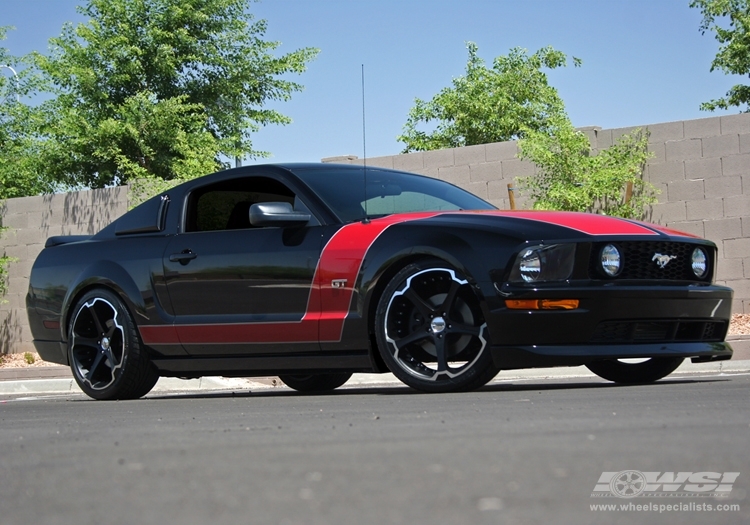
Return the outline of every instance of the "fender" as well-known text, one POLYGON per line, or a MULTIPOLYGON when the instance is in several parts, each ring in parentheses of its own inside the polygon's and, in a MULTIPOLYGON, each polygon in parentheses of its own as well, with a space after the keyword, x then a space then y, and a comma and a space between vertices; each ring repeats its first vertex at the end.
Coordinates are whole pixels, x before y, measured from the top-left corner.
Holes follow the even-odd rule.
POLYGON ((512 261, 512 257, 518 249, 520 239, 513 237, 506 237, 490 231, 476 230, 453 225, 436 232, 434 227, 426 228, 425 221, 414 221, 395 225, 384 232, 367 252, 357 284, 357 289, 360 300, 353 303, 351 314, 367 320, 368 331, 372 330, 373 313, 377 306, 380 294, 394 273, 414 259, 424 257, 434 257, 445 261, 465 275, 475 288, 483 305, 488 295, 494 294, 489 273, 497 269, 505 269, 512 261), (480 256, 477 252, 477 247, 482 247, 483 252, 480 256), (496 261, 494 265, 488 266, 487 261, 496 261))
POLYGON ((85 268, 75 279, 71 284, 63 301, 63 306, 60 317, 60 325, 62 340, 67 342, 67 333, 70 312, 78 298, 85 289, 95 286, 104 286, 110 288, 123 300, 130 311, 136 316, 148 319, 147 306, 141 292, 129 273, 119 264, 110 260, 100 260, 85 268))
MULTIPOLYGON (((377 308, 377 301, 382 290, 388 283, 393 274, 414 260, 422 258, 433 258, 442 259, 468 277, 470 281, 474 281, 473 276, 463 261, 467 259, 458 257, 448 251, 445 246, 440 247, 427 243, 425 239, 412 239, 408 240, 401 238, 391 239, 385 238, 370 250, 367 255, 357 282, 356 289, 361 300, 352 303, 352 312, 366 319, 371 319, 371 312, 377 308)), ((465 242, 458 238, 453 238, 457 242, 465 242)))

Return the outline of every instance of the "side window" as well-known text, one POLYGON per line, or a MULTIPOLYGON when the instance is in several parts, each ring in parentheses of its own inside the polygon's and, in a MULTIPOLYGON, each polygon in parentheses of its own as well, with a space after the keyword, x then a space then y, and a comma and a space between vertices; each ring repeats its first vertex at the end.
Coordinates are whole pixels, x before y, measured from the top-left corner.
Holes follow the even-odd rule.
POLYGON ((295 206, 295 194, 283 184, 273 179, 262 177, 246 177, 222 182, 200 188, 191 194, 188 201, 185 232, 195 232, 240 229, 252 228, 249 221, 249 209, 252 204, 267 202, 286 202, 295 206))

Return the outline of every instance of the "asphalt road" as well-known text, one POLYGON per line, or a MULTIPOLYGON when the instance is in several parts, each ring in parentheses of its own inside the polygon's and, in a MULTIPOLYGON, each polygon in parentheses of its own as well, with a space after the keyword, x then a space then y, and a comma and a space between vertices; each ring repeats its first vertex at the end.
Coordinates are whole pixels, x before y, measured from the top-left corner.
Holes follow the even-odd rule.
POLYGON ((750 374, 679 377, 644 386, 618 387, 595 379, 539 380, 492 385, 473 393, 425 396, 402 387, 342 389, 330 395, 306 396, 283 390, 192 395, 160 395, 129 402, 97 402, 73 395, 28 399, 8 396, 0 400, 0 524, 90 524, 433 524, 742 523, 750 522, 750 388, 750 374), (729 498, 633 499, 590 497, 602 473, 623 471, 740 472, 729 498), (593 503, 685 504, 684 510, 660 513, 656 511, 591 511, 593 503), (696 508, 707 503, 740 505, 740 511, 712 512, 696 508))

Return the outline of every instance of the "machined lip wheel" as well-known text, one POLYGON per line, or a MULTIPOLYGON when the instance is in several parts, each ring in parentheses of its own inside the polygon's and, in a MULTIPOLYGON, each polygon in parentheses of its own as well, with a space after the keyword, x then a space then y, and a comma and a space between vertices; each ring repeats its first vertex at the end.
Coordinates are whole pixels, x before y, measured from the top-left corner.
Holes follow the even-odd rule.
POLYGON ((437 382, 456 378, 469 371, 482 355, 487 344, 485 336, 486 326, 473 291, 468 281, 458 277, 453 269, 438 267, 424 269, 409 276, 401 287, 391 294, 384 316, 384 334, 388 349, 398 366, 412 376, 421 380, 437 382))
POLYGON ((105 299, 97 297, 83 304, 78 311, 72 323, 72 329, 70 337, 72 365, 80 380, 90 386, 91 390, 103 390, 108 388, 117 380, 119 372, 123 365, 125 353, 125 334, 123 326, 118 322, 118 312, 115 306, 105 299))

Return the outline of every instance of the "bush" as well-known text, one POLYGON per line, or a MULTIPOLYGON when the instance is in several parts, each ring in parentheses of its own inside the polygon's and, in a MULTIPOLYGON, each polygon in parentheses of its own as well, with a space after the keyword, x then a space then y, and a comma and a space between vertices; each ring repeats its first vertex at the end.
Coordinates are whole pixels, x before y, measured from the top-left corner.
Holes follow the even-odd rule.
POLYGON ((555 117, 551 133, 529 130, 525 138, 519 140, 520 158, 533 162, 538 168, 537 175, 520 179, 521 191, 526 193, 533 201, 533 209, 545 209, 589 212, 635 219, 645 219, 648 205, 655 203, 658 190, 643 179, 645 164, 652 155, 648 150, 648 132, 638 129, 622 137, 612 146, 597 153, 593 151, 586 135, 574 128, 566 116, 555 117))

